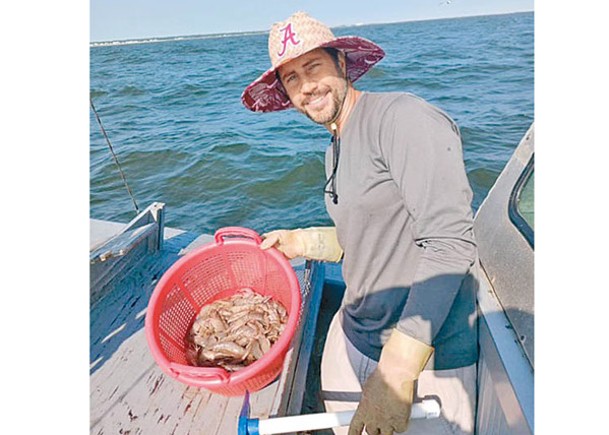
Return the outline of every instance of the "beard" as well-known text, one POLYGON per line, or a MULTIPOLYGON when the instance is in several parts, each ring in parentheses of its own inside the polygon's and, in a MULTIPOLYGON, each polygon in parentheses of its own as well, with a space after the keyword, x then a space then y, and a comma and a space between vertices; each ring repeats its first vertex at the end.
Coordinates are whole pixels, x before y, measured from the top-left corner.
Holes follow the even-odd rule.
POLYGON ((318 124, 325 125, 329 124, 338 118, 342 109, 347 93, 348 86, 346 79, 340 79, 338 86, 331 87, 330 91, 331 95, 330 103, 320 111, 309 111, 306 107, 301 110, 301 112, 314 122, 318 124))

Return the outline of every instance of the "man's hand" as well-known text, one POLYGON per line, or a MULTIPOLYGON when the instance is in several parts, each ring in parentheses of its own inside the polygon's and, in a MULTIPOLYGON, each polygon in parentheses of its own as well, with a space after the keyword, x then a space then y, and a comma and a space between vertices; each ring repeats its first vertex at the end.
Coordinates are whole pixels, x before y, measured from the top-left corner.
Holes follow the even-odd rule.
POLYGON ((407 430, 414 396, 414 383, 433 352, 433 348, 394 329, 391 336, 383 348, 378 366, 373 372, 363 386, 360 403, 349 427, 349 435, 360 435, 365 427, 368 434, 391 435, 395 432, 403 432, 407 430))
POLYGON ((291 230, 277 230, 261 235, 264 239, 260 246, 263 250, 274 246, 289 259, 301 256, 310 259, 324 261, 338 262, 342 257, 343 252, 337 240, 336 231, 335 227, 311 227, 311 228, 291 230))
POLYGON ((262 235, 263 239, 264 239, 260 245, 261 249, 269 249, 270 247, 274 247, 284 254, 288 259, 292 259, 296 257, 304 256, 305 246, 299 234, 300 230, 284 230, 282 229, 269 232, 262 235))
POLYGON ((379 370, 375 370, 364 384, 362 396, 357 410, 350 424, 349 435, 360 435, 365 427, 368 434, 391 435, 403 432, 407 430, 414 394, 414 381, 403 381, 399 387, 400 391, 395 391, 379 370))

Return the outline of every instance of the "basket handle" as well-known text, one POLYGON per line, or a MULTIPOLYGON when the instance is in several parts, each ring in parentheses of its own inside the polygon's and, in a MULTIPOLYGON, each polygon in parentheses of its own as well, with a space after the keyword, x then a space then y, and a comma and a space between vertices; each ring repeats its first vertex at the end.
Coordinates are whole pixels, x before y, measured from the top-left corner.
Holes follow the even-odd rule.
POLYGON ((224 240, 222 239, 225 237, 240 237, 252 239, 256 242, 256 244, 260 245, 262 241, 260 235, 253 230, 247 228, 239 227, 224 227, 217 230, 214 237, 216 244, 223 244, 224 240))
POLYGON ((189 377, 212 381, 213 380, 217 380, 222 383, 225 383, 229 378, 229 372, 222 368, 205 368, 205 373, 202 373, 200 367, 192 367, 171 363, 169 365, 169 369, 177 378, 181 377, 185 375, 189 377))

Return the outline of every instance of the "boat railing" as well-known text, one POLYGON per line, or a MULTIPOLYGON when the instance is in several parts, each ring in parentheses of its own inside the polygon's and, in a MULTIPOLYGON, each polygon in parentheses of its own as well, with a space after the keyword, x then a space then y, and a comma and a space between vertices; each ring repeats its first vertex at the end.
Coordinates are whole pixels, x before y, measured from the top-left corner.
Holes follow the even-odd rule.
POLYGON ((154 202, 123 227, 108 238, 99 242, 90 249, 90 303, 93 304, 105 294, 111 282, 121 275, 125 274, 135 266, 148 254, 160 251, 163 245, 164 221, 164 203, 154 202))

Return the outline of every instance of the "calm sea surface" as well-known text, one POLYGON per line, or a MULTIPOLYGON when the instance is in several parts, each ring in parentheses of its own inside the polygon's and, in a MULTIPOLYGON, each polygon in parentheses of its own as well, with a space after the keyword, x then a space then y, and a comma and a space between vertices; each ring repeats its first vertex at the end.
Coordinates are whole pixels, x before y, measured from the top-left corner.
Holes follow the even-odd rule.
MULTIPOLYGON (((243 89, 269 67, 266 33, 187 38, 144 43, 115 45, 93 44, 90 49, 90 93, 140 209, 155 201, 166 202, 166 225, 200 233, 212 233, 222 226, 245 226, 261 232, 276 228, 290 228, 332 224, 323 203, 324 155, 330 133, 293 110, 266 114, 251 113, 239 102, 243 89)), ((465 165, 474 193, 473 207, 477 209, 532 121, 534 114, 534 13, 336 28, 335 35, 359 35, 380 44, 387 56, 355 85, 358 89, 370 91, 404 91, 414 93, 439 106, 455 119, 462 131, 465 165)), ((93 218, 126 222, 135 216, 135 210, 92 111, 90 118, 90 213, 93 218)))

